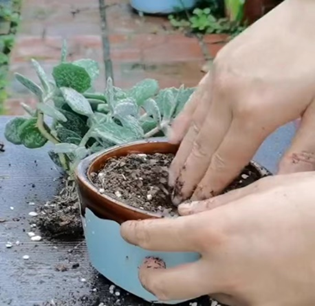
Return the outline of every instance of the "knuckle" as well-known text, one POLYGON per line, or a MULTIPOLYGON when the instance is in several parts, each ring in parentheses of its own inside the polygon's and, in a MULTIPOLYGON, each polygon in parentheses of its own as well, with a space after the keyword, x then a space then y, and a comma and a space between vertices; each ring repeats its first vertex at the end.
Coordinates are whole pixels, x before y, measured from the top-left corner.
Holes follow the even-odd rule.
POLYGON ((197 135, 198 135, 201 129, 201 125, 199 121, 194 118, 193 119, 191 125, 191 129, 194 134, 197 135))
POLYGON ((215 172, 221 172, 221 171, 226 169, 227 165, 227 164, 224 158, 217 152, 212 156, 211 165, 211 170, 213 170, 215 172))
POLYGON ((208 153, 203 143, 200 139, 197 138, 194 142, 193 145, 192 151, 192 155, 196 157, 197 158, 202 158, 207 156, 208 154, 208 153))
POLYGON ((149 224, 150 219, 148 221, 136 222, 133 223, 135 235, 137 243, 137 245, 145 249, 149 248, 151 243, 151 238, 147 230, 146 229, 149 224))

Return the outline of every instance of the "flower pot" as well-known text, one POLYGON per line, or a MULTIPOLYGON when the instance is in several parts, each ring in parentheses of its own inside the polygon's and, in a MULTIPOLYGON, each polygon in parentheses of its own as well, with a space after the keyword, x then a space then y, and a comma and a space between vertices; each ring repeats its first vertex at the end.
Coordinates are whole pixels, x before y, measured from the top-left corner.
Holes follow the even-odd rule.
POLYGON ((131 0, 130 2, 132 7, 138 11, 149 14, 168 14, 179 11, 192 8, 196 5, 197 1, 198 0, 131 0))
MULTIPOLYGON (((196 253, 164 252, 151 252, 129 244, 122 239, 120 235, 120 224, 128 220, 134 220, 154 218, 160 218, 160 215, 131 207, 110 197, 105 194, 101 194, 91 181, 91 174, 102 169, 108 159, 114 157, 125 156, 132 153, 152 154, 155 153, 176 153, 178 146, 167 143, 165 138, 154 138, 114 147, 85 159, 79 164, 76 170, 76 180, 81 203, 81 213, 85 236, 90 260, 95 269, 116 285, 133 294, 145 300, 152 302, 158 302, 154 296, 143 288, 138 279, 138 268, 147 256, 151 256, 160 258, 165 262, 167 267, 175 266, 186 263, 193 262, 199 259, 200 255, 196 253)), ((268 172, 252 161, 250 169, 262 177, 268 172)), ((183 301, 173 301, 166 304, 175 304, 183 301)))
POLYGON ((247 23, 252 23, 254 22, 266 14, 271 10, 281 3, 284 0, 247 0, 245 1, 244 12, 244 19, 249 22, 247 23))

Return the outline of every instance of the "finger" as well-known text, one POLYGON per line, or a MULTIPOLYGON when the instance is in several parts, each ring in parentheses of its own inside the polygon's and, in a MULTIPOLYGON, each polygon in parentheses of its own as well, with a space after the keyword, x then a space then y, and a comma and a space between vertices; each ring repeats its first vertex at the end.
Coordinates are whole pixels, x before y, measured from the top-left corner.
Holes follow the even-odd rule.
POLYGON ((215 300, 224 305, 235 306, 244 306, 247 305, 239 301, 235 297, 225 294, 214 294, 210 296, 215 300))
POLYGON ((207 84, 208 88, 202 91, 203 94, 200 97, 200 101, 193 115, 188 131, 180 145, 179 149, 170 167, 169 172, 169 185, 173 188, 178 177, 179 173, 183 166, 191 150, 194 141, 198 134, 209 111, 211 103, 211 89, 212 83, 209 75, 209 84, 207 84))
POLYGON ((213 154, 210 165, 206 173, 202 179, 193 195, 192 200, 202 200, 210 198, 220 193, 231 181, 237 177, 241 171, 249 162, 265 138, 272 132, 270 126, 264 126, 259 123, 259 121, 251 120, 246 121, 241 118, 237 117, 233 121, 228 132, 223 141, 215 153, 213 154))
POLYGON ((128 221, 122 224, 121 229, 121 235, 127 242, 145 249, 155 251, 165 251, 174 252, 178 251, 183 252, 200 252, 201 248, 201 243, 199 238, 201 229, 199 220, 193 216, 188 217, 157 219, 138 221, 128 221))
POLYGON ((194 298, 213 292, 217 292, 219 289, 216 279, 218 278, 214 274, 210 277, 212 271, 210 271, 209 264, 202 260, 192 263, 182 265, 172 268, 163 269, 163 267, 155 265, 154 260, 151 260, 142 265, 139 270, 139 277, 143 287, 157 297, 161 301, 166 301, 188 299, 194 298))
POLYGON ((211 107, 202 127, 200 132, 195 139, 189 155, 184 165, 181 170, 174 189, 173 203, 176 205, 191 197, 192 194, 197 185, 205 174, 210 164, 211 158, 213 154, 219 146, 228 130, 232 120, 232 114, 229 105, 222 98, 221 103, 212 103, 211 107), (209 137, 209 133, 211 133, 211 137, 209 137))
POLYGON ((191 96, 189 100, 186 104, 184 108, 173 122, 171 128, 168 133, 168 140, 170 143, 177 144, 181 142, 188 130, 194 113, 203 95, 209 85, 210 72, 204 76, 198 85, 197 89, 191 96))
POLYGON ((315 100, 306 110, 301 119, 298 129, 290 147, 285 154, 282 159, 279 165, 279 174, 285 174, 298 172, 311 171, 315 171, 315 139, 314 135, 315 127, 315 100))

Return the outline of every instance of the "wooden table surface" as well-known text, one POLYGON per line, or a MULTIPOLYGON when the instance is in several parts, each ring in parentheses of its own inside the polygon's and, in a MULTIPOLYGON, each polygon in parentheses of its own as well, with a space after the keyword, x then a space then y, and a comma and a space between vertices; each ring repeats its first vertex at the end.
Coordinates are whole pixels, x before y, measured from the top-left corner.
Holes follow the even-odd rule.
MULTIPOLYGON (((0 140, 5 146, 5 152, 0 152, 0 305, 24 306, 45 305, 82 305, 97 306, 103 303, 107 306, 119 305, 134 306, 151 305, 128 294, 117 288, 119 295, 112 294, 109 289, 112 284, 104 278, 98 275, 91 267, 88 260, 84 241, 48 241, 32 242, 27 233, 31 231, 40 234, 36 228, 31 228, 32 218, 29 214, 35 208, 27 203, 34 202, 36 206, 51 199, 56 192, 60 175, 47 155, 48 147, 32 150, 10 144, 3 138, 4 126, 10 118, 6 117, 0 117, 0 140), (55 266, 63 263, 69 269, 63 272, 57 271, 55 266), (9 241, 13 244, 12 248, 5 247, 9 241), (30 256, 28 260, 22 258, 26 255, 30 256)), ((267 141, 255 158, 266 166, 273 171, 278 158, 288 144, 293 132, 292 127, 288 126, 278 132, 267 141)), ((202 306, 210 304, 205 298, 194 305, 202 306)))

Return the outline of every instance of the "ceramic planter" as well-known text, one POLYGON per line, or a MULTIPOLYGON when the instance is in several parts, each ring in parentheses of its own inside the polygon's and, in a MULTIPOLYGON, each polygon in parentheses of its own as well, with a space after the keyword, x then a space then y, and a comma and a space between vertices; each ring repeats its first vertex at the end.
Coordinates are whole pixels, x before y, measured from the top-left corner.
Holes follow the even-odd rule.
POLYGON ((168 14, 173 13, 177 11, 187 9, 191 9, 196 5, 197 1, 198 0, 131 0, 130 2, 132 7, 138 11, 149 14, 168 14))
MULTIPOLYGON (((95 269, 116 285, 133 294, 141 298, 150 302, 158 302, 154 296, 143 288, 138 279, 138 269, 145 257, 150 256, 161 258, 165 262, 167 267, 175 266, 186 263, 195 261, 199 259, 199 254, 195 253, 183 253, 151 252, 129 244, 124 241, 120 235, 120 225, 123 221, 156 218, 161 218, 158 214, 146 212, 142 210, 129 206, 109 197, 105 194, 100 194, 97 189, 91 182, 91 173, 102 169, 108 159, 112 157, 125 156, 132 153, 142 153, 146 154, 161 153, 176 153, 178 146, 172 145, 166 142, 165 138, 156 138, 148 140, 136 142, 111 148, 105 151, 89 157, 83 160, 78 166, 76 170, 76 178, 81 204, 81 212, 87 246, 90 260, 95 269)), ((252 170, 262 176, 268 174, 265 170, 255 163, 251 162, 252 170)), ((175 304, 183 301, 173 301, 166 304, 175 304)))

